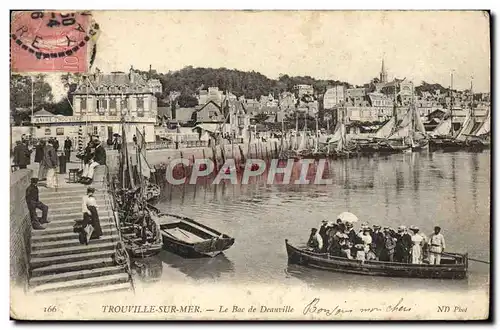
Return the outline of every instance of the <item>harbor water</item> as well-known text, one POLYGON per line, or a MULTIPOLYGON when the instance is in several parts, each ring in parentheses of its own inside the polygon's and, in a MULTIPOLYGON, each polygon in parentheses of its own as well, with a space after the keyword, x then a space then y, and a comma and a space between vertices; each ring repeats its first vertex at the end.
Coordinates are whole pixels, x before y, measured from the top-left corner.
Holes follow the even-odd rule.
POLYGON ((242 282, 265 283, 302 283, 310 286, 323 288, 356 287, 362 284, 366 290, 381 290, 404 286, 422 290, 469 290, 489 286, 489 264, 469 261, 469 279, 441 282, 444 280, 385 278, 334 273, 288 265, 284 241, 287 237, 292 244, 303 244, 308 238, 311 228, 320 226, 321 220, 335 220, 337 214, 347 210, 356 214, 360 220, 355 229, 363 222, 396 228, 401 225, 415 225, 429 237, 434 226, 439 224, 446 239, 446 250, 450 252, 469 253, 469 257, 489 261, 490 253, 490 152, 475 153, 461 152, 449 153, 424 151, 419 153, 399 154, 336 160, 329 160, 322 178, 332 178, 332 184, 322 185, 268 184, 265 174, 246 185, 229 183, 216 185, 208 184, 163 186, 161 198, 156 206, 163 211, 188 216, 236 239, 233 247, 215 258, 185 259, 164 250, 157 256, 148 261, 161 271, 155 273, 159 281, 188 280, 199 282, 238 284, 242 282), (172 278, 172 272, 180 276, 172 278))

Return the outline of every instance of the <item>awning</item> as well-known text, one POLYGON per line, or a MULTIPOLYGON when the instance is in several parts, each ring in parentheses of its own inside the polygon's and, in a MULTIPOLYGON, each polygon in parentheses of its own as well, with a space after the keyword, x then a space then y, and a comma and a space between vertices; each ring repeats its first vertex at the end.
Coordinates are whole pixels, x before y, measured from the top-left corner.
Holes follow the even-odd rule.
POLYGON ((199 124, 194 127, 193 128, 192 130, 199 128, 206 131, 211 132, 216 132, 220 131, 220 125, 218 124, 210 124, 202 123, 204 124, 199 124))

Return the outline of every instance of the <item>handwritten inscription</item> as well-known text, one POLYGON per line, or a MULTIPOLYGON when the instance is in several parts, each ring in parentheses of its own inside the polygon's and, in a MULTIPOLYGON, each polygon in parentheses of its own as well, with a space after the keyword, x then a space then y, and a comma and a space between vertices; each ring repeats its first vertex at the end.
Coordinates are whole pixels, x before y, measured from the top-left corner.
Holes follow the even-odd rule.
POLYGON ((320 299, 318 298, 314 298, 310 303, 306 305, 303 311, 304 316, 305 315, 309 314, 316 315, 320 315, 322 314, 328 316, 335 316, 351 313, 354 311, 351 309, 344 309, 337 305, 336 306, 332 308, 328 308, 322 307, 319 305, 320 299))
POLYGON ((362 307, 354 309, 344 306, 337 304, 328 306, 321 303, 319 298, 314 298, 311 302, 306 305, 303 310, 303 315, 313 315, 336 316, 350 315, 354 312, 358 311, 365 314, 372 313, 389 313, 410 312, 413 308, 403 305, 403 297, 395 304, 390 304, 383 306, 372 306, 362 307))

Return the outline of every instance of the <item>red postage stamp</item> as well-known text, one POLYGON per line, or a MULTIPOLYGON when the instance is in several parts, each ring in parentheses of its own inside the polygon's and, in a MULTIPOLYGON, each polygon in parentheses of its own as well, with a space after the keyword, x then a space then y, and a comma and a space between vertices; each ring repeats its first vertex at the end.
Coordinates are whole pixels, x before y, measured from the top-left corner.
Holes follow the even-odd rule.
POLYGON ((88 72, 92 52, 99 26, 92 22, 91 14, 87 12, 68 12, 30 11, 13 11, 11 19, 11 67, 13 72, 88 72))

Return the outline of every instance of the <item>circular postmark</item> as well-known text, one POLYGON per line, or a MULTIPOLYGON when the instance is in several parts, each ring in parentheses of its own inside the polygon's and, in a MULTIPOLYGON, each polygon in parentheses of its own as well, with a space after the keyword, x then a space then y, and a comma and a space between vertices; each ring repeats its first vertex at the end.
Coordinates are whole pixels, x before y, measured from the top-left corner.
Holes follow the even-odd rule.
POLYGON ((38 59, 62 58, 74 55, 83 49, 89 42, 99 29, 98 23, 91 23, 91 14, 84 12, 70 12, 66 13, 58 12, 34 11, 20 11, 13 13, 11 25, 11 39, 23 50, 31 54, 38 59))

